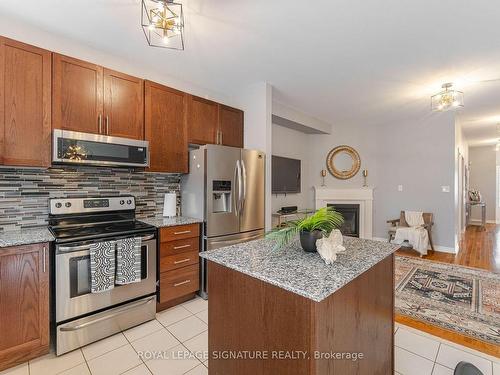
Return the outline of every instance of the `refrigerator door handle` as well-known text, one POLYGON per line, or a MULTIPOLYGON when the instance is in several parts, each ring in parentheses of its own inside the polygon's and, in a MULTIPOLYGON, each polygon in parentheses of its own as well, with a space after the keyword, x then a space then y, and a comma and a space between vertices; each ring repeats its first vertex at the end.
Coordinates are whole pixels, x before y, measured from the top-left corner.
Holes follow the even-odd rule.
POLYGON ((239 216, 240 195, 241 184, 240 181, 240 165, 239 160, 237 160, 235 165, 234 176, 235 185, 237 184, 237 188, 236 190, 236 185, 234 188, 233 199, 234 211, 236 216, 239 216))
POLYGON ((246 202, 247 182, 247 175, 244 160, 241 160, 241 165, 242 185, 242 196, 240 200, 240 214, 244 210, 245 200, 246 202))

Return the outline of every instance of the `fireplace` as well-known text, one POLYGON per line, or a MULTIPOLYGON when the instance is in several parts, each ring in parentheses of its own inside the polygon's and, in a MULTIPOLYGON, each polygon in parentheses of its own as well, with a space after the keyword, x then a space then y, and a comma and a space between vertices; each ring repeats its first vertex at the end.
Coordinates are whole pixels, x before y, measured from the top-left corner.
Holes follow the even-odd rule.
POLYGON ((340 229, 343 235, 354 237, 360 237, 360 204, 327 204, 328 207, 333 207, 337 212, 341 213, 344 219, 344 223, 340 229))

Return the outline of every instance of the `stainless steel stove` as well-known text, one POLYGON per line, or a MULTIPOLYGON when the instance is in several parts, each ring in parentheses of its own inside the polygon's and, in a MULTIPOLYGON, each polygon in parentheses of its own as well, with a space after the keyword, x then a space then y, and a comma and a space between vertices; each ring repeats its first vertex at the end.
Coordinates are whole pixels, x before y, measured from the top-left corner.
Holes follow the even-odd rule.
POLYGON ((135 198, 131 196, 60 199, 50 199, 49 227, 55 238, 55 270, 54 274, 55 296, 56 353, 59 355, 155 318, 156 302, 156 245, 156 228, 135 219, 135 198), (116 285, 113 289, 99 293, 91 293, 90 248, 95 242, 112 241, 131 237, 141 237, 141 281, 125 285, 116 285))

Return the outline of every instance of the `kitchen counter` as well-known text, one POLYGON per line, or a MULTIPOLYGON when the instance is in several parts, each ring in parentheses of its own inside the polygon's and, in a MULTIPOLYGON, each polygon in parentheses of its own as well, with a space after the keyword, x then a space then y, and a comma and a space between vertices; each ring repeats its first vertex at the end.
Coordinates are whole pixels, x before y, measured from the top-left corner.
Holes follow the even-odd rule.
POLYGON ((282 249, 273 252, 274 243, 264 239, 231 246, 201 253, 200 256, 206 259, 264 281, 312 300, 316 302, 320 302, 382 260, 396 251, 400 247, 389 243, 346 237, 344 239, 345 252, 338 254, 337 261, 330 265, 326 265, 318 253, 308 253, 302 250, 298 240, 282 249))
POLYGON ((0 248, 23 245, 48 242, 54 241, 54 238, 48 228, 44 227, 38 228, 29 228, 20 230, 12 231, 8 231, 0 232, 0 248))
POLYGON ((202 223, 204 220, 195 218, 182 216, 171 217, 155 216, 157 217, 143 218, 139 218, 138 220, 150 225, 152 225, 158 228, 175 226, 182 225, 198 223, 202 223))
POLYGON ((258 374, 323 375, 394 374, 394 253, 399 247, 388 243, 344 237, 345 252, 338 255, 337 261, 327 266, 317 253, 305 253, 297 240, 278 252, 273 250, 273 241, 259 240, 201 253, 200 256, 208 260, 208 317, 209 353, 250 353, 246 355, 230 357, 210 356, 208 366, 212 373, 249 375, 258 374))

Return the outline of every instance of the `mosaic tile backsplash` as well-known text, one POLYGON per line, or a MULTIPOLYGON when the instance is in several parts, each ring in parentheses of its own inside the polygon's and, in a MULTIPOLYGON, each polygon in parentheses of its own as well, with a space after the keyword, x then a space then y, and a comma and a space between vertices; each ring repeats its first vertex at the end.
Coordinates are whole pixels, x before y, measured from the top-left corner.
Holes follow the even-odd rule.
POLYGON ((162 213, 164 194, 168 192, 176 192, 178 197, 177 207, 178 213, 180 208, 180 174, 148 173, 131 169, 84 167, 63 167, 65 168, 37 169, 11 168, 0 168, 0 230, 7 231, 23 228, 43 226, 47 224, 48 214, 48 198, 69 197, 112 196, 124 194, 135 195, 137 208, 136 214, 138 218, 151 217, 162 213))

